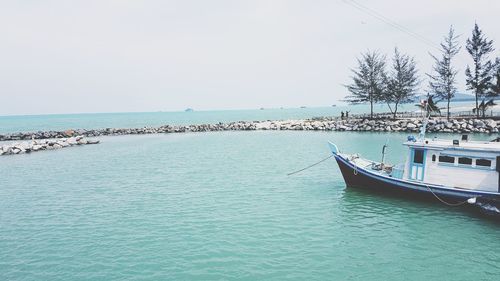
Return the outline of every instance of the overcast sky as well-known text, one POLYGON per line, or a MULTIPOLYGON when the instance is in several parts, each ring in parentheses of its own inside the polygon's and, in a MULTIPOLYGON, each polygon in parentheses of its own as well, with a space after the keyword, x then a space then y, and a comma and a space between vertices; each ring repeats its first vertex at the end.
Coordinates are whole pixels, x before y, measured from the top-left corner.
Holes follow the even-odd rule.
MULTIPOLYGON (((199 110, 274 107, 326 106, 336 103, 348 93, 342 85, 349 82, 350 68, 354 67, 358 54, 369 49, 391 54, 395 46, 416 58, 422 75, 430 70, 432 62, 427 52, 434 51, 431 46, 341 0, 276 1, 272 0, 256 1, 189 1, 128 1, 124 0, 106 1, 14 1, 0 0, 0 115, 58 113, 150 111, 182 110, 189 107, 199 110)), ((476 21, 490 39, 495 40, 495 57, 500 54, 499 1, 450 0, 446 1, 372 1, 356 0, 361 4, 409 30, 439 44, 452 24, 461 36, 460 41, 464 44, 476 21)), ((459 90, 464 91, 464 69, 469 60, 464 50, 455 62, 460 71, 459 90)))

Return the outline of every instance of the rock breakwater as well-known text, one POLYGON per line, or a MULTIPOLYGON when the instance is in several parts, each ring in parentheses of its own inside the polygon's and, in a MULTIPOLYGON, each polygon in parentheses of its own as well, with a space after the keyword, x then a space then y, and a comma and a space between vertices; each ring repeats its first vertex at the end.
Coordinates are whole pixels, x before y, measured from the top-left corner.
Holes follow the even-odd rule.
POLYGON ((7 144, 0 146, 0 156, 3 155, 21 154, 39 151, 47 150, 51 150, 74 146, 80 145, 95 144, 99 143, 99 140, 93 140, 87 139, 82 136, 76 136, 76 137, 53 139, 34 140, 27 142, 21 142, 17 143, 7 144))
MULTIPOLYGON (((206 124, 178 126, 167 125, 158 127, 128 128, 111 128, 87 130, 83 129, 60 131, 48 131, 30 132, 7 134, 0 134, 0 141, 6 141, 67 138, 78 136, 91 137, 121 135, 172 133, 197 132, 226 131, 280 130, 341 131, 376 132, 418 132, 422 124, 422 120, 414 118, 394 120, 380 120, 358 119, 341 120, 334 118, 324 117, 303 120, 259 121, 242 121, 226 123, 206 124)), ((500 122, 490 119, 454 119, 447 121, 446 119, 437 118, 429 120, 427 127, 427 132, 460 133, 474 133, 497 134, 500 130, 500 122)))

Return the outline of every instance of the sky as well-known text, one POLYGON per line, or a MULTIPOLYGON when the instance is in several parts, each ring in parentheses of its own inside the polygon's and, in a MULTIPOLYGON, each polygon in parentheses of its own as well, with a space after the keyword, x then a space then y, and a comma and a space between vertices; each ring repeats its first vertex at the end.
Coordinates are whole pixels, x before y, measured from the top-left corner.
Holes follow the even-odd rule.
MULTIPOLYGON (((14 1, 0 0, 0 115, 115 112, 173 111, 191 108, 198 110, 239 109, 314 106, 328 106, 339 103, 348 93, 344 86, 350 82, 351 71, 362 51, 375 50, 391 55, 395 46, 416 59, 422 80, 421 91, 426 91, 425 73, 431 71, 432 63, 429 52, 438 54, 435 48, 453 24, 463 46, 476 21, 489 39, 494 39, 496 49, 492 57, 500 56, 499 1, 443 0, 439 1, 335 0, 282 1, 278 0, 227 1, 211 0, 152 1, 148 0, 14 1)), ((459 91, 465 92, 464 71, 470 61, 464 47, 454 63, 459 70, 459 91)))

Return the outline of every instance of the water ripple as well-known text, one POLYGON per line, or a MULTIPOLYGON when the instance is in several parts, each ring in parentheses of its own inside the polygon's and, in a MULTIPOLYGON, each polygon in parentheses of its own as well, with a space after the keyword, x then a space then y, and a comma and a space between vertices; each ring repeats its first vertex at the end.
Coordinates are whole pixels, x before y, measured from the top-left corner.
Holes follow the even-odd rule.
POLYGON ((104 138, 102 145, 0 159, 0 269, 0 280, 218 280, 222 279, 313 280, 386 280, 459 279, 490 280, 499 275, 500 232, 497 225, 463 211, 434 204, 381 196, 346 188, 335 163, 331 161, 292 177, 287 177, 286 173, 322 158, 327 152, 326 141, 332 139, 341 145, 358 149, 369 156, 371 152, 364 146, 367 142, 383 145, 388 137, 399 135, 302 132, 231 132, 221 133, 118 137, 104 138))

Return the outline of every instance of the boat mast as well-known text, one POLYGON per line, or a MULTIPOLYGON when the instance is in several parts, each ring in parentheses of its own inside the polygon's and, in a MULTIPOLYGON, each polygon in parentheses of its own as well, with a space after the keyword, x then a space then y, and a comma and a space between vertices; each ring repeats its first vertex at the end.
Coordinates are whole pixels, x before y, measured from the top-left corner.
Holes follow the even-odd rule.
POLYGON ((382 152, 382 157, 381 164, 383 165, 385 160, 386 150, 387 146, 388 148, 387 141, 386 144, 383 145, 382 152))
POLYGON ((424 109, 424 114, 422 122, 422 126, 420 131, 418 140, 420 141, 424 141, 425 137, 426 129, 429 117, 430 117, 430 110, 428 115, 427 113, 429 104, 429 93, 427 96, 427 100, 424 101, 425 104, 424 109))

